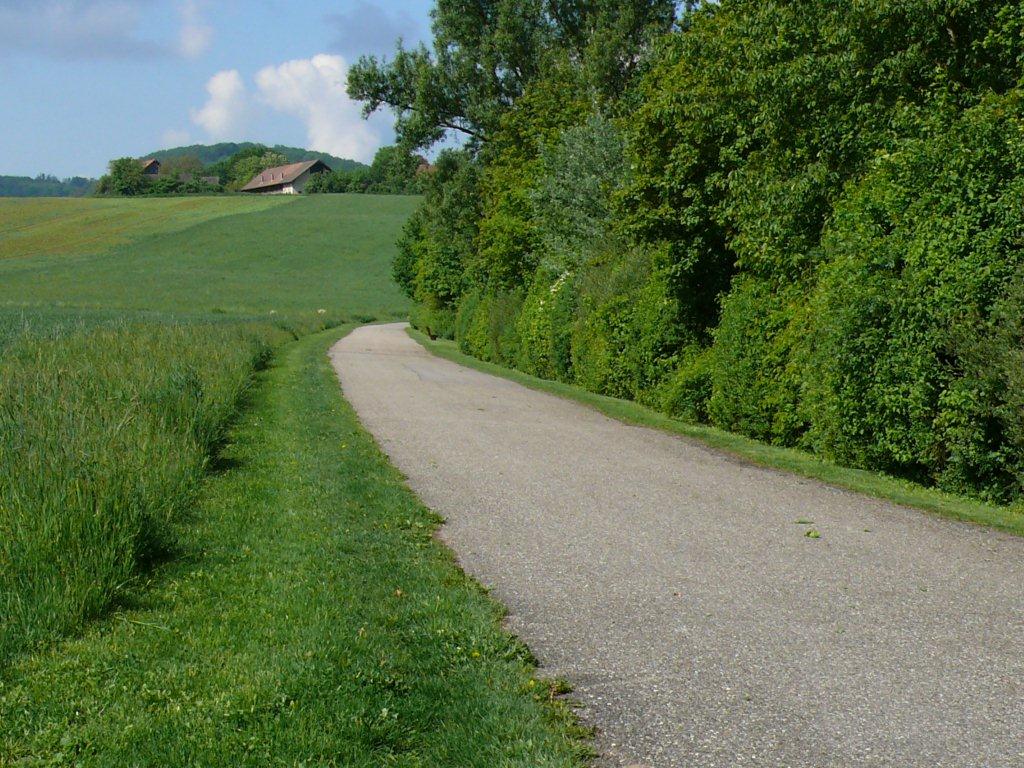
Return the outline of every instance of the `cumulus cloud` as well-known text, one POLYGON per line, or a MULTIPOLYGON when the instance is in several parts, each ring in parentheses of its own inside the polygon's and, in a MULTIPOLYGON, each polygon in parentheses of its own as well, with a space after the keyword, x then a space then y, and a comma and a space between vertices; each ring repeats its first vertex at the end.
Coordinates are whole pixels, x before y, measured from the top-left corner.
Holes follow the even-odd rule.
POLYGON ((152 4, 149 0, 38 0, 32 3, 21 0, 0 0, 0 53, 15 51, 37 51, 57 58, 84 59, 146 58, 167 55, 167 48, 159 43, 145 40, 137 34, 143 11, 152 4))
POLYGON ((365 162, 372 160, 390 126, 387 116, 378 115, 365 122, 362 117, 360 104, 350 99, 346 93, 348 65, 342 56, 321 54, 308 59, 297 59, 261 69, 255 76, 255 87, 250 91, 238 70, 225 70, 214 75, 206 84, 207 100, 202 107, 191 111, 192 122, 204 130, 211 140, 250 140, 266 129, 265 120, 274 113, 293 117, 301 122, 307 134, 307 148, 365 162))
POLYGON ((245 136, 253 113, 250 94, 238 70, 227 70, 216 73, 206 84, 208 98, 203 108, 191 110, 192 121, 204 129, 212 140, 225 140, 245 136))
POLYGON ((354 59, 363 54, 386 54, 393 50, 398 39, 414 40, 419 38, 422 32, 419 23, 407 12, 390 13, 376 4, 365 0, 359 0, 348 10, 340 13, 330 14, 325 17, 326 22, 335 29, 335 36, 331 48, 354 59))
POLYGON ((295 116, 305 124, 308 138, 308 148, 362 161, 370 161, 381 142, 379 123, 368 123, 362 119, 359 103, 350 99, 346 92, 348 68, 342 56, 321 54, 308 59, 295 60, 262 69, 255 78, 260 101, 274 110, 295 116))
POLYGON ((196 58, 204 54, 210 47, 213 37, 213 28, 205 22, 200 5, 196 0, 186 0, 179 5, 179 12, 182 24, 179 36, 178 50, 181 55, 187 58, 196 58))

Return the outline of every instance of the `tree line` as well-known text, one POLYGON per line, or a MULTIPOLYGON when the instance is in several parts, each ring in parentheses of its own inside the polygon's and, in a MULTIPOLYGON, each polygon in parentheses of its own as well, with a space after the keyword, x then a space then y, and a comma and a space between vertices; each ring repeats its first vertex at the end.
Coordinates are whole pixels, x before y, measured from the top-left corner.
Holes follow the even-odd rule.
MULTIPOLYGON (((205 164, 195 154, 162 159, 160 173, 155 177, 145 174, 141 161, 128 157, 111 160, 107 173, 96 183, 95 194, 111 196, 164 196, 237 192, 259 174, 268 169, 289 164, 289 160, 282 152, 258 144, 247 146, 228 157, 211 164, 205 164)), ((387 146, 377 152, 371 166, 339 169, 312 177, 306 189, 306 193, 332 193, 417 194, 421 191, 426 161, 420 156, 399 147, 387 146)))
POLYGON ((392 108, 400 145, 412 151, 431 146, 453 131, 465 137, 464 149, 443 151, 425 185, 423 202, 402 235, 394 276, 416 303, 414 323, 434 335, 452 337, 470 354, 782 445, 806 448, 830 459, 1001 502, 1019 499, 1024 475, 1024 278, 1020 256, 1024 239, 1024 5, 1006 0, 871 0, 729 0, 680 6, 670 0, 438 0, 433 8, 433 44, 361 60, 350 73, 349 91, 371 111, 392 108))
POLYGON ((93 179, 82 177, 59 178, 53 175, 41 173, 34 177, 10 176, 0 176, 0 197, 81 197, 90 193, 97 182, 93 179))

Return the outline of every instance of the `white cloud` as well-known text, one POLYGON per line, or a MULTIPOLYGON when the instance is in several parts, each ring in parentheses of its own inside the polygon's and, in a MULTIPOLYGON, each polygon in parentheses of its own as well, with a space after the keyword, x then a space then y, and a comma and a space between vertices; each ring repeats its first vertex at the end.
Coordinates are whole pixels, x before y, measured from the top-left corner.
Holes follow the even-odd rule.
POLYGON ((171 128, 163 132, 161 139, 161 148, 171 148, 189 144, 191 137, 189 131, 185 129, 177 129, 171 128))
POLYGON ((179 5, 179 12, 182 22, 179 38, 178 50, 181 55, 187 58, 197 58, 201 56, 209 49, 213 38, 213 29, 205 20, 202 14, 200 4, 195 0, 186 0, 179 5))
POLYGON ((346 92, 348 67, 342 56, 321 54, 308 59, 295 60, 262 69, 256 76, 256 84, 261 102, 277 111, 295 116, 304 122, 308 137, 308 149, 326 152, 337 156, 368 162, 382 143, 379 122, 367 122, 362 119, 360 104, 350 99, 346 92))
POLYGON ((225 140, 235 138, 244 138, 252 116, 252 105, 249 93, 238 70, 226 70, 216 73, 208 82, 206 88, 208 95, 207 103, 200 109, 191 111, 192 121, 205 130, 212 140, 225 140))

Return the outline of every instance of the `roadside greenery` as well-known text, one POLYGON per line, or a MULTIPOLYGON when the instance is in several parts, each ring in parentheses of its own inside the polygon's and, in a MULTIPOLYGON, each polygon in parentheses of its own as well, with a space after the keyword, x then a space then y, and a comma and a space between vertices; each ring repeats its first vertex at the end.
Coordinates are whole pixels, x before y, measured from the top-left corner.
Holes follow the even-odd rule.
POLYGON ((415 202, 401 197, 346 196, 304 200, 255 198, 132 200, 10 200, 0 208, 0 381, 0 686, 9 660, 43 648, 134 598, 155 564, 177 553, 179 525, 194 510, 195 495, 244 399, 257 370, 286 342, 344 319, 394 318, 404 314, 407 302, 387 276, 394 235, 415 202), (310 233, 295 241, 296 230, 310 233))
POLYGON ((999 505, 940 490, 876 471, 844 467, 801 449, 774 445, 701 423, 694 419, 679 419, 632 401, 599 394, 580 386, 529 374, 498 364, 486 362, 460 351, 455 342, 447 339, 431 339, 421 332, 410 328, 409 335, 433 354, 489 374, 500 376, 527 387, 578 402, 616 420, 694 439, 728 454, 764 467, 780 470, 897 504, 931 512, 944 517, 999 529, 1020 536, 1024 536, 1024 516, 1019 506, 999 505))
POLYGON ((0 513, 0 764, 65 766, 166 765, 508 766, 570 768, 587 764, 587 740, 556 682, 540 680, 528 650, 501 628, 502 609, 460 569, 434 535, 440 521, 417 501, 345 403, 326 351, 354 323, 403 317, 410 303, 389 279, 395 235, 416 204, 414 197, 337 195, 304 199, 226 198, 6 201, 0 204, 0 513))
POLYGON ((775 444, 812 450, 826 459, 1005 504, 1020 498, 1024 476, 1024 415, 1018 385, 1024 276, 1020 245, 1024 224, 1024 105, 1018 81, 1024 57, 1024 13, 1018 3, 935 0, 854 3, 734 0, 684 8, 654 0, 515 3, 505 0, 471 14, 462 0, 438 0, 432 47, 400 52, 390 61, 365 58, 353 70, 349 91, 371 110, 390 105, 404 146, 427 147, 449 129, 469 136, 464 149, 445 153, 401 242, 394 276, 415 302, 414 323, 433 336, 454 338, 465 353, 775 444))
POLYGON ((335 330, 287 345, 249 394, 249 406, 221 449, 221 466, 199 489, 192 512, 169 527, 181 556, 160 564, 116 614, 47 652, 18 658, 0 679, 0 756, 16 765, 259 766, 275 765, 571 768, 586 764, 587 745, 556 685, 539 679, 528 650, 500 628, 501 608, 467 577, 433 536, 439 519, 419 503, 344 402, 326 352, 343 331, 335 330))

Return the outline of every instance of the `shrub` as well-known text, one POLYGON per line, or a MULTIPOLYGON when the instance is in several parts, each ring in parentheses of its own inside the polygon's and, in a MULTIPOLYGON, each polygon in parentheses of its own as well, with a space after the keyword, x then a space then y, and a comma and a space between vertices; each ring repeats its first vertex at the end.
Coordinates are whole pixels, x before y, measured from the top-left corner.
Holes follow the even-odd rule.
MULTIPOLYGON (((1024 270, 1019 269, 993 311, 990 323, 966 322, 953 330, 952 347, 963 362, 964 376, 957 389, 966 389, 976 415, 975 419, 948 420, 941 425, 954 452, 974 449, 971 456, 954 456, 950 464, 957 468, 996 466, 1001 470, 997 479, 1000 493, 992 495, 1003 500, 1018 499, 1024 486, 1024 270)), ((993 488, 993 478, 963 473, 955 479, 964 486, 993 488)))
POLYGON ((522 305, 522 298, 515 294, 492 294, 480 292, 474 292, 467 295, 460 307, 455 321, 456 339, 461 350, 486 361, 510 365, 514 364, 518 356, 518 340, 516 336, 516 319, 522 305))
POLYGON ((578 384, 601 393, 635 399, 650 405, 657 400, 657 390, 676 367, 678 351, 685 345, 676 314, 678 308, 671 296, 667 277, 659 260, 659 254, 648 249, 620 249, 614 241, 606 244, 613 252, 594 260, 580 277, 578 319, 572 335, 572 368, 578 384))
POLYGON ((680 356, 680 365, 662 388, 659 409, 668 415, 692 423, 704 423, 708 421, 708 406, 712 394, 713 380, 713 371, 711 350, 694 346, 683 351, 680 356))
POLYGON ((793 367, 794 349, 799 338, 799 309, 805 302, 803 288, 794 285, 787 290, 773 289, 770 283, 749 277, 738 278, 724 302, 721 321, 715 332, 711 355, 713 390, 708 406, 710 421, 717 426, 756 438, 789 445, 796 443, 805 427, 800 414, 800 372, 793 367))
POLYGON ((807 371, 812 444, 823 453, 846 463, 882 468, 937 483, 954 492, 978 489, 1000 498, 1007 493, 1015 470, 991 422, 993 393, 983 380, 966 376, 963 356, 951 334, 970 329, 984 337, 994 321, 993 311, 1021 262, 1020 241, 1024 227, 1024 115, 1019 94, 992 98, 950 121, 935 118, 925 126, 922 137, 905 141, 898 152, 880 157, 871 172, 849 191, 823 241, 826 260, 814 305, 816 348, 807 371))
POLYGON ((541 268, 525 298, 521 311, 516 321, 519 356, 516 362, 520 369, 533 375, 550 379, 569 381, 571 377, 571 333, 577 301, 574 280, 567 272, 553 279, 541 268))

